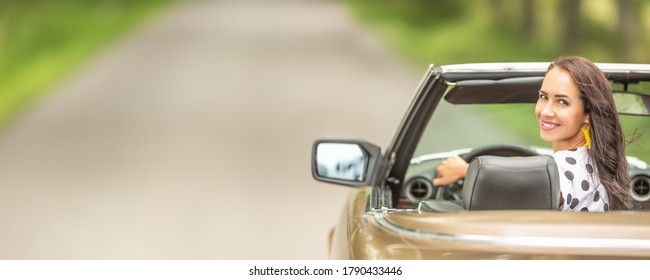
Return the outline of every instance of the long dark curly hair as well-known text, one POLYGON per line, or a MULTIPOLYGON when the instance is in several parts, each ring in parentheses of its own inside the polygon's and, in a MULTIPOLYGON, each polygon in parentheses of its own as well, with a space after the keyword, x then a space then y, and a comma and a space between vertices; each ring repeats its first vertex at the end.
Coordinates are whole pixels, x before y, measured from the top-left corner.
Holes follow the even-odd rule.
POLYGON ((613 92, 603 72, 592 62, 585 58, 577 56, 567 56, 558 59, 550 65, 547 72, 556 67, 566 70, 570 73, 580 92, 580 97, 584 105, 584 110, 589 116, 591 135, 591 147, 588 152, 597 170, 600 181, 608 193, 610 210, 628 210, 632 208, 632 201, 629 193, 630 179, 628 172, 628 166, 625 156, 625 143, 624 136, 613 98, 613 92))

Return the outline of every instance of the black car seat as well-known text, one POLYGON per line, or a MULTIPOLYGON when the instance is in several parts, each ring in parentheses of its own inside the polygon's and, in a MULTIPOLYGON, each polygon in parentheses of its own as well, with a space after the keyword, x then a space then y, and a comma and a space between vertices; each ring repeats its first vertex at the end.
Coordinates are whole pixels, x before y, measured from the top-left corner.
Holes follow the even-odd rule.
POLYGON ((557 166, 552 156, 542 155, 541 156, 515 157, 481 156, 474 158, 471 162, 463 186, 463 209, 469 210, 557 210, 559 205, 559 178, 557 166))

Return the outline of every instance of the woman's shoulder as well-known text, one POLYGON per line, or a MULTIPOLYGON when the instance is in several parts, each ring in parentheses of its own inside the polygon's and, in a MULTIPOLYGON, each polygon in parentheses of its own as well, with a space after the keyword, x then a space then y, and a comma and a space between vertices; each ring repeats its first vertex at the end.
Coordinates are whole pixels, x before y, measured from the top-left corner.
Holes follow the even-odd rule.
POLYGON ((552 154, 553 156, 560 155, 576 155, 587 154, 587 148, 585 147, 580 147, 576 148, 570 149, 556 151, 552 154))
POLYGON ((556 151, 552 155, 556 162, 560 166, 564 166, 587 165, 589 162, 589 156, 586 148, 582 147, 572 149, 556 151))
POLYGON ((590 159, 586 148, 582 147, 575 149, 558 151, 552 155, 557 165, 560 176, 563 176, 572 181, 576 178, 585 178, 597 174, 595 166, 590 159))

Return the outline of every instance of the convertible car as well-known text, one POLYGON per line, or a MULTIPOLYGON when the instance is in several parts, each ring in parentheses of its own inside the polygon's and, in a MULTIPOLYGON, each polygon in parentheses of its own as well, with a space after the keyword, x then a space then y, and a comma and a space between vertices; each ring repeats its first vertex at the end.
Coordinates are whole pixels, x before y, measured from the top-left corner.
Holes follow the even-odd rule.
POLYGON ((534 107, 548 63, 479 63, 438 66, 429 66, 416 90, 413 100, 391 142, 383 152, 378 145, 360 140, 320 139, 314 142, 312 156, 312 173, 315 180, 353 187, 351 194, 338 222, 329 235, 329 257, 335 259, 650 259, 650 171, 645 161, 649 147, 643 131, 650 106, 650 64, 597 64, 610 80, 628 144, 626 151, 631 179, 630 194, 634 202, 634 209, 628 211, 588 212, 560 212, 558 172, 548 144, 539 139, 539 127, 534 115, 534 107), (466 178, 447 186, 434 187, 432 183, 438 165, 443 159, 456 154, 471 163, 466 178))

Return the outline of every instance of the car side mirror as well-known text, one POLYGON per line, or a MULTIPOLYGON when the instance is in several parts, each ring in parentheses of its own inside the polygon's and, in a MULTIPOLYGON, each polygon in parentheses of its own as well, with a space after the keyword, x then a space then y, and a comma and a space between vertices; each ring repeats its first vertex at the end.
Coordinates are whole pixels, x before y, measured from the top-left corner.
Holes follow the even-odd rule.
POLYGON ((650 95, 640 93, 630 92, 623 92, 615 91, 613 95, 617 110, 619 114, 628 115, 646 116, 650 116, 650 95))
POLYGON ((381 152, 379 147, 373 144, 361 141, 349 140, 318 140, 313 144, 312 159, 312 175, 316 180, 326 182, 350 186, 361 186, 370 184, 372 175, 377 165, 378 160, 381 156, 381 152))

